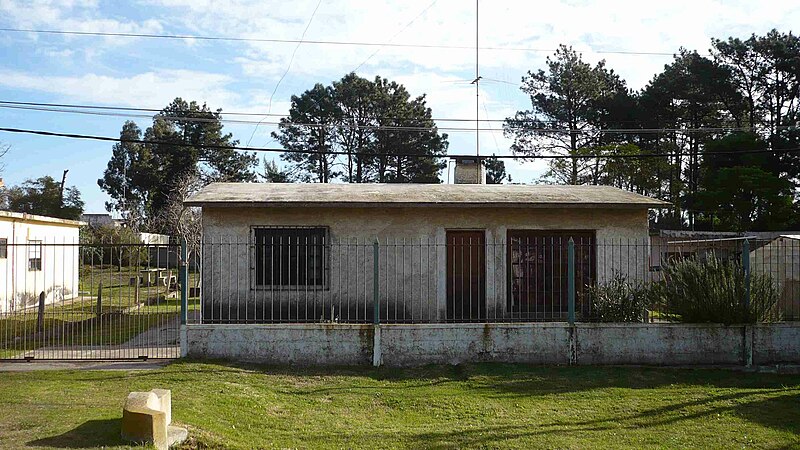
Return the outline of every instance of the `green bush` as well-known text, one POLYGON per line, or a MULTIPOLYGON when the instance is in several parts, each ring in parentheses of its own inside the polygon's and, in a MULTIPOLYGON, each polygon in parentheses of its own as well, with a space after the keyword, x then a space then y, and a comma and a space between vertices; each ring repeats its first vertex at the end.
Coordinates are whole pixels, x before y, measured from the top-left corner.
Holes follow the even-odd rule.
POLYGON ((142 243, 139 234, 128 228, 107 226, 101 226, 96 228, 84 227, 80 230, 81 253, 83 263, 89 265, 110 265, 117 266, 146 265, 149 260, 149 251, 142 243))
POLYGON ((746 300, 746 286, 744 270, 737 262, 724 260, 711 255, 704 261, 694 258, 679 259, 663 266, 664 282, 653 286, 659 305, 676 319, 686 323, 722 323, 727 324, 768 322, 780 320, 780 314, 778 306, 779 294, 771 278, 767 275, 751 273, 750 282, 750 302, 748 307, 746 300))
POLYGON ((622 276, 617 274, 609 282, 589 287, 588 292, 590 300, 590 307, 589 320, 595 322, 644 322, 646 308, 648 307, 650 294, 647 286, 630 283, 622 276))

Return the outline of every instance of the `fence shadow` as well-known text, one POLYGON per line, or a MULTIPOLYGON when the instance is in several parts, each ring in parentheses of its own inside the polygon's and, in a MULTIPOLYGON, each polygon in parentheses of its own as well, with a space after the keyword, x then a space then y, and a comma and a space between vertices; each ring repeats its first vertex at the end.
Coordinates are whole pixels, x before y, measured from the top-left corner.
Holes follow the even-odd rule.
POLYGON ((100 448, 127 444, 121 437, 121 418, 105 419, 88 420, 75 428, 59 435, 33 440, 25 444, 30 447, 42 447, 75 449, 86 448, 100 448))

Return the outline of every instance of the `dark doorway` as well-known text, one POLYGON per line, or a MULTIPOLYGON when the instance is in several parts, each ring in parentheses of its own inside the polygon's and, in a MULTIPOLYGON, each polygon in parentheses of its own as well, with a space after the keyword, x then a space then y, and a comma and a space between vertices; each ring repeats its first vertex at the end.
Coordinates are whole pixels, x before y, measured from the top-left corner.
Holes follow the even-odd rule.
POLYGON ((486 299, 485 292, 486 288, 485 251, 485 236, 484 231, 446 231, 447 245, 447 311, 446 320, 463 322, 484 320, 486 316, 486 299))

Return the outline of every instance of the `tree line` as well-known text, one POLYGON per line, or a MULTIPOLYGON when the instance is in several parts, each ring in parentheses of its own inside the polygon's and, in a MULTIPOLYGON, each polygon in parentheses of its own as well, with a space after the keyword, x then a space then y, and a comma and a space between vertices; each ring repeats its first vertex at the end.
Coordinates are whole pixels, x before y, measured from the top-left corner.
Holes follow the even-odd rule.
MULTIPOLYGON (((644 88, 635 91, 603 61, 591 65, 570 47, 560 46, 541 69, 529 71, 522 79, 521 90, 529 97, 531 107, 505 120, 504 133, 513 140, 511 151, 522 160, 555 153, 566 157, 552 160, 540 182, 563 184, 607 184, 669 201, 673 207, 653 214, 654 227, 729 230, 776 230, 800 226, 797 190, 800 180, 800 144, 800 112, 800 42, 794 34, 774 31, 741 39, 712 40, 709 56, 682 48, 644 88)), ((172 232, 180 225, 180 202, 189 193, 210 181, 438 183, 445 164, 449 136, 439 132, 424 95, 413 97, 403 85, 381 77, 367 79, 351 73, 328 85, 318 84, 291 98, 291 108, 271 137, 287 150, 280 155, 281 164, 265 159, 260 174, 255 154, 220 148, 239 144, 221 123, 222 111, 178 98, 158 114, 144 131, 133 121, 126 122, 99 185, 111 198, 106 206, 155 231, 172 232)), ((489 158, 486 163, 489 182, 511 182, 501 159, 489 158)))
POLYGON ((514 141, 511 150, 520 157, 530 158, 549 153, 565 154, 566 159, 553 159, 541 181, 562 184, 609 184, 672 202, 672 208, 655 214, 653 224, 658 227, 727 230, 777 230, 800 226, 797 190, 800 180, 800 153, 791 150, 800 147, 800 39, 795 35, 774 30, 763 36, 753 35, 747 39, 713 39, 708 57, 683 48, 643 89, 634 92, 603 60, 592 66, 570 47, 562 46, 546 61, 546 68, 528 73, 522 80, 521 90, 530 98, 531 108, 505 120, 504 133, 514 141), (656 157, 634 157, 645 153, 656 157), (598 154, 601 158, 582 158, 598 154))

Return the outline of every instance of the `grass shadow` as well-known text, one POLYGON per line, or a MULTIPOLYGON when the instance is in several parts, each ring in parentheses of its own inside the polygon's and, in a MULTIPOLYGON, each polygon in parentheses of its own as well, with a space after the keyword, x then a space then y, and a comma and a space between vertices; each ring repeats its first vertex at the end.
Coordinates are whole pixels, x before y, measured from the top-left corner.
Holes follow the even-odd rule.
POLYGON ((59 435, 34 440, 26 443, 27 446, 38 447, 65 448, 79 449, 80 448, 99 448, 113 446, 125 445, 126 443, 121 437, 121 418, 103 419, 89 420, 75 428, 59 435))

